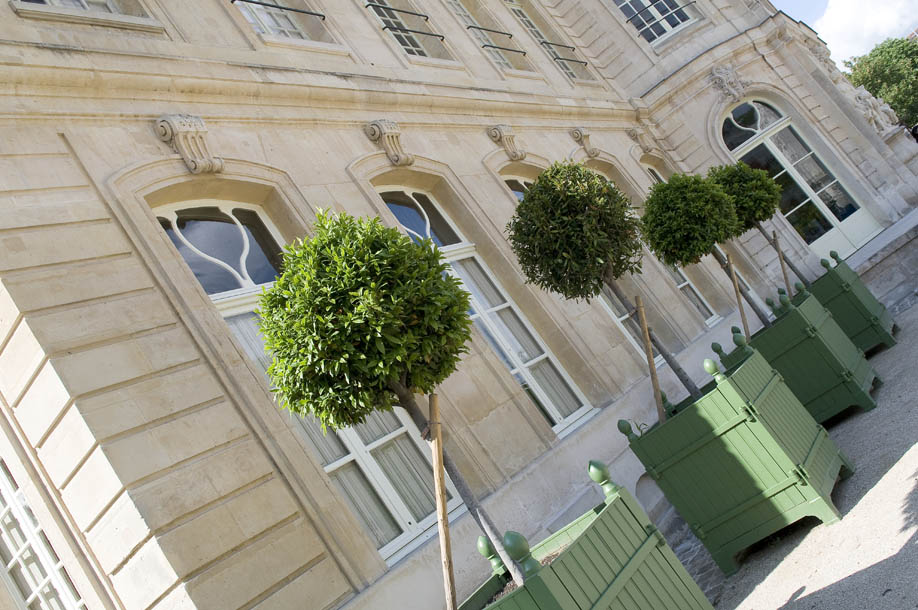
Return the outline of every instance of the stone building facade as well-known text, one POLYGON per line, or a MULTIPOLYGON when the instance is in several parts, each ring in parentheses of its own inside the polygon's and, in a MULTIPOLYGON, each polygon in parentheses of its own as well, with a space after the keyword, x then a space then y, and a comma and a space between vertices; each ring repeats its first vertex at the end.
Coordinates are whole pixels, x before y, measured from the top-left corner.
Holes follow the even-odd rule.
MULTIPOLYGON (((289 11, 242 0, 13 0, 0 4, 0 481, 1 608, 191 608, 428 609, 442 606, 437 544, 425 474, 427 449, 399 412, 329 438, 274 406, 263 372, 264 360, 252 322, 257 292, 274 277, 278 247, 308 234, 319 207, 378 217, 388 224, 435 236, 475 299, 476 332, 460 370, 440 388, 448 447, 499 526, 539 538, 593 505, 599 496, 584 477, 587 459, 603 459, 655 516, 664 508, 661 497, 614 427, 620 417, 651 423, 654 417, 644 361, 629 318, 610 294, 591 303, 569 302, 525 284, 503 231, 521 191, 551 162, 573 157, 614 180, 638 206, 653 182, 743 157, 768 168, 785 189, 784 213, 768 224, 803 268, 815 277, 819 256, 834 248, 849 255, 918 205, 918 149, 880 102, 846 84, 814 31, 758 0, 664 0, 649 7, 636 0, 283 0, 289 11)), ((667 269, 647 253, 642 274, 622 281, 629 293, 643 295, 653 327, 699 381, 710 341, 725 336, 737 316, 726 276, 710 257, 686 269, 667 269)), ((780 284, 776 257, 758 232, 726 244, 749 287, 763 296, 780 284)), ((460 593, 470 592, 489 570, 474 549, 476 526, 453 502, 453 547, 460 593)), ((663 385, 676 398, 681 387, 664 367, 663 385)))

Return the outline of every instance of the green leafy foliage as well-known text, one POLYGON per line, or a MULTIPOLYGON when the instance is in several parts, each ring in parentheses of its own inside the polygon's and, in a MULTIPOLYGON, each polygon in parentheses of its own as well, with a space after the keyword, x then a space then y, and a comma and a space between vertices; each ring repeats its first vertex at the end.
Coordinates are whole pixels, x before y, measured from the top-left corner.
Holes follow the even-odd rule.
POLYGON ((683 266, 698 262, 702 256, 711 252, 717 242, 725 241, 735 235, 739 225, 733 201, 718 184, 701 176, 681 174, 675 174, 665 183, 655 184, 645 202, 645 212, 642 219, 644 236, 648 245, 665 264, 683 266))
POLYGON ((844 62, 850 72, 847 76, 855 86, 863 86, 876 97, 881 98, 891 106, 903 123, 909 126, 918 123, 918 39, 897 38, 884 41, 873 48, 867 55, 856 57, 844 62))
POLYGON ((580 164, 567 162, 554 164, 540 175, 525 194, 507 228, 511 245, 528 280, 541 287, 570 298, 590 298, 598 294, 603 284, 603 275, 607 271, 617 278, 627 272, 639 272, 641 267, 640 221, 632 214, 629 200, 612 182, 580 164))
POLYGON ((708 178, 718 184, 733 200, 739 225, 738 235, 755 227, 757 223, 771 218, 777 210, 781 196, 781 187, 771 178, 765 170, 754 169, 742 162, 731 165, 712 167, 708 173, 708 178))
POLYGON ((258 309, 267 350, 275 356, 269 370, 282 406, 299 414, 315 414, 323 425, 335 429, 360 423, 374 410, 389 410, 396 399, 388 384, 395 380, 419 392, 430 392, 454 371, 470 337, 469 296, 458 280, 449 274, 438 249, 429 239, 416 243, 394 228, 386 228, 376 219, 358 219, 345 214, 320 213, 313 238, 295 242, 284 249, 284 273, 262 295, 258 309))

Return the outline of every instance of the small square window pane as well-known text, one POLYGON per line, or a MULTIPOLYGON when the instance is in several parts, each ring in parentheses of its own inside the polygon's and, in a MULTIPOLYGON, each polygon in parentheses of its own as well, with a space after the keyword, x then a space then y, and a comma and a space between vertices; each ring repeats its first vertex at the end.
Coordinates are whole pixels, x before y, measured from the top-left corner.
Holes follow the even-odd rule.
POLYGON ((509 344, 515 356, 524 364, 543 354, 542 348, 513 310, 508 307, 487 315, 493 324, 498 328, 505 342, 509 344))
POLYGON ((395 413, 391 411, 387 412, 376 411, 368 415, 364 423, 354 426, 354 429, 365 444, 369 444, 403 427, 395 413))
POLYGON ((549 359, 544 359, 533 366, 529 369, 542 391, 547 394, 553 405, 560 413, 562 417, 566 417, 580 408, 582 404, 549 359))
POLYGON ((784 155, 789 159, 791 163, 795 163, 808 154, 810 150, 797 134, 793 128, 787 127, 782 130, 773 136, 772 140, 781 152, 784 155))
POLYGON ((791 212, 808 198, 807 196, 794 179, 788 173, 784 173, 775 180, 778 185, 782 188, 780 207, 782 213, 787 214, 791 212))
POLYGON ((831 224, 812 202, 808 202, 802 206, 791 214, 787 216, 787 219, 808 244, 812 243, 833 228, 831 224))
POLYGON ((818 191, 832 182, 834 178, 820 161, 814 155, 810 155, 797 163, 794 168, 801 173, 807 183, 814 191, 818 191))
MULTIPOLYGON (((740 159, 754 169, 762 169, 768 172, 769 176, 773 178, 785 169, 763 143, 754 148, 740 159)), ((746 139, 752 136, 751 132, 747 135, 746 139)))
POLYGON ((422 456, 418 448, 406 434, 402 434, 371 453, 409 510, 416 523, 421 521, 435 510, 436 506, 432 469, 429 462, 422 456))
POLYGON ((837 182, 820 192, 819 197, 836 217, 839 221, 845 219, 859 209, 859 207, 844 188, 837 182))

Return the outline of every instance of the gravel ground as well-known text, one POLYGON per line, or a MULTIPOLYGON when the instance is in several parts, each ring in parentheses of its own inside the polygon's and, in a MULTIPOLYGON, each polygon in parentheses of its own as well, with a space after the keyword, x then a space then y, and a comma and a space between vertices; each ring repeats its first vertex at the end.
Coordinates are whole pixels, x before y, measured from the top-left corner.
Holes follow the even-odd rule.
POLYGON ((856 465, 855 475, 837 485, 833 497, 844 519, 828 527, 811 518, 793 525, 753 547, 746 556, 739 572, 726 580, 716 609, 721 610, 901 610, 918 609, 918 420, 918 306, 895 313, 900 328, 897 346, 874 355, 870 360, 885 384, 873 393, 879 406, 871 412, 855 411, 827 427, 832 438, 856 465))

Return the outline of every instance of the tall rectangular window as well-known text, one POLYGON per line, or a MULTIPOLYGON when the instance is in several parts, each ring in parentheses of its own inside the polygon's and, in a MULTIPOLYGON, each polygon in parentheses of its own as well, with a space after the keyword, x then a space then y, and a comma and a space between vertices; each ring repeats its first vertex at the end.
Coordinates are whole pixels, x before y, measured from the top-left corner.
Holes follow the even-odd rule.
POLYGON ((260 33, 283 38, 318 41, 331 43, 335 41, 322 24, 323 17, 300 0, 271 0, 262 5, 240 1, 234 3, 255 31, 260 33), (265 6, 270 3, 277 6, 265 6))
POLYGON ((476 2, 468 0, 445 0, 446 3, 478 44, 497 65, 504 69, 515 69, 528 71, 532 69, 523 52, 513 40, 513 35, 503 31, 497 22, 476 2))
POLYGON ((3 576, 12 596, 21 603, 21 607, 30 610, 78 610, 86 607, 31 509, 26 502, 21 490, 4 462, 0 459, 0 557, 4 565, 3 576))
POLYGON ((638 30, 638 34, 649 42, 654 42, 695 19, 689 6, 694 3, 689 1, 673 0, 613 0, 622 12, 628 22, 638 30))
POLYGON ((708 325, 712 324, 718 317, 705 299, 681 268, 674 266, 668 266, 664 264, 664 268, 673 280, 679 290, 683 295, 695 308, 708 325))
POLYGON ((544 21, 529 3, 529 0, 503 0, 508 8, 538 43, 544 51, 570 79, 595 80, 586 66, 586 62, 576 57, 574 47, 561 42, 560 37, 548 23, 544 21))
POLYGON ((88 11, 130 15, 132 16, 145 17, 147 16, 136 0, 20 0, 26 3, 84 10, 88 11))
POLYGON ((443 36, 433 31, 429 24, 429 16, 419 11, 407 0, 374 0, 365 4, 378 19, 382 25, 383 30, 387 31, 399 45, 408 55, 418 57, 430 57, 438 59, 453 59, 442 42, 443 36))

